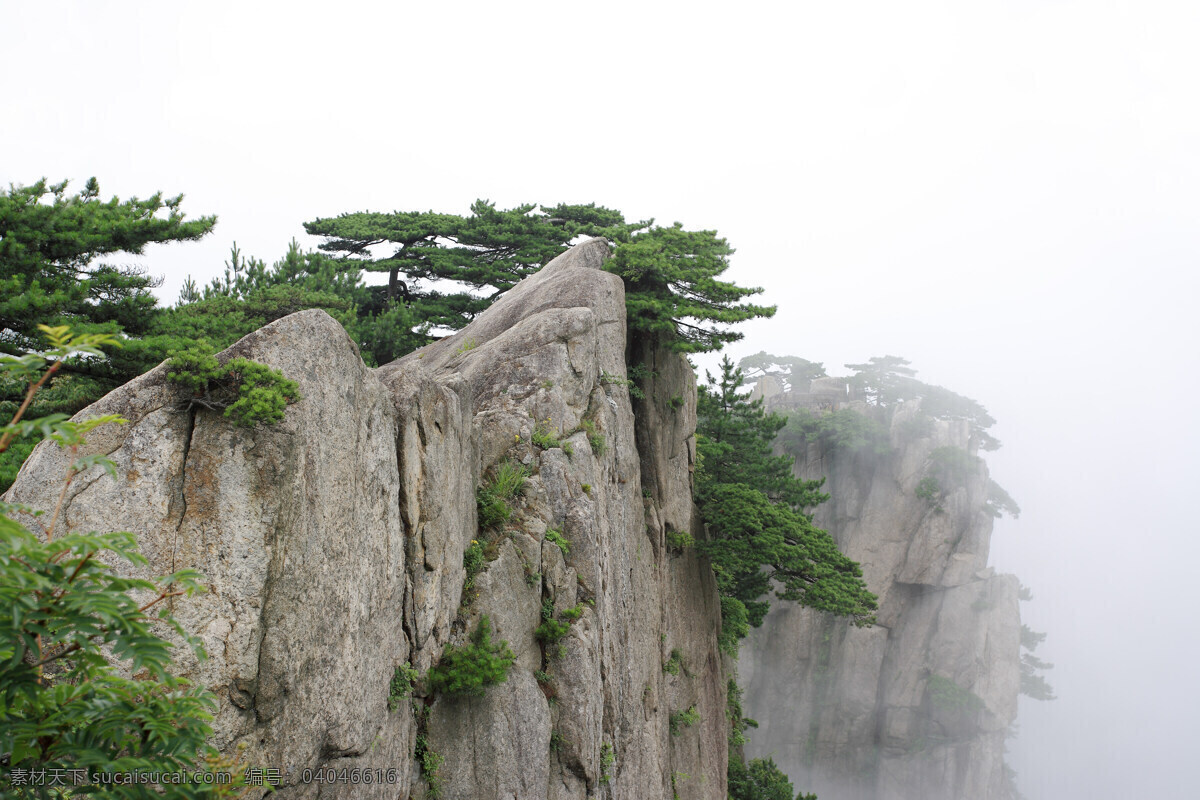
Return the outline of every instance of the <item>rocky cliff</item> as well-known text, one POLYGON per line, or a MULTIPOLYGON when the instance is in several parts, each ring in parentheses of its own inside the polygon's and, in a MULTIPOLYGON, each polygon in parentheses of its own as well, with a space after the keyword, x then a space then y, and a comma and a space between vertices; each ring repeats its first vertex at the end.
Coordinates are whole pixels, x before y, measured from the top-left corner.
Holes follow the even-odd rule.
MULTIPOLYGON (((159 366, 80 414, 120 413, 130 423, 96 430, 89 445, 117 463, 118 482, 95 470, 77 478, 65 500, 65 518, 74 530, 133 530, 149 560, 146 577, 192 566, 204 573, 211 591, 176 603, 175 614, 207 645, 208 661, 183 663, 183 671, 217 694, 216 744, 228 753, 243 747, 247 763, 285 771, 279 798, 605 798, 725 798, 726 758, 725 679, 716 646, 720 612, 711 570, 694 555, 668 553, 667 530, 697 530, 691 500, 695 398, 692 371, 683 358, 638 344, 631 355, 654 369, 644 400, 631 400, 626 381, 625 298, 620 278, 599 270, 608 248, 594 241, 579 245, 515 287, 466 329, 378 370, 367 369, 343 329, 321 311, 307 311, 279 320, 240 341, 221 356, 255 358, 299 382, 301 397, 279 425, 246 431, 204 408, 186 409, 186 397, 159 366), (389 710, 389 683, 402 663, 426 674, 449 644, 463 643, 485 615, 516 656, 507 678, 480 697, 406 697, 389 710), (522 466, 528 475, 507 524, 481 532, 475 494, 503 464, 522 466), (382 769, 383 783, 306 783, 304 771, 329 767, 382 769), (545 615, 562 620, 568 608, 579 616, 552 647, 534 636, 545 615), (478 541, 486 544, 487 568, 467 581, 463 554, 478 541), (701 721, 671 736, 670 712, 695 707, 701 721), (677 651, 684 668, 672 676, 662 667, 677 651)), ((64 454, 44 445, 36 450, 9 493, 10 500, 47 508, 55 502, 66 466, 64 454)))
POLYGON ((993 516, 989 513, 987 468, 974 454, 967 422, 929 419, 921 413, 919 400, 905 403, 887 413, 847 398, 843 380, 817 380, 808 394, 790 397, 767 390, 768 406, 782 411, 806 406, 810 413, 829 413, 836 407, 874 418, 885 426, 887 443, 879 448, 849 448, 813 437, 799 451, 795 471, 803 479, 825 478, 830 500, 817 508, 815 522, 832 533, 844 553, 861 563, 868 587, 879 595, 878 625, 860 629, 826 615, 789 604, 777 604, 743 647, 739 668, 747 715, 761 723, 746 751, 749 756, 772 756, 797 784, 827 800, 997 800, 1010 796, 1003 760, 1005 730, 1015 719, 1019 686, 1019 638, 1018 581, 1011 575, 996 575, 986 566, 993 516), (959 453, 958 474, 937 486, 922 484, 943 454, 959 453))

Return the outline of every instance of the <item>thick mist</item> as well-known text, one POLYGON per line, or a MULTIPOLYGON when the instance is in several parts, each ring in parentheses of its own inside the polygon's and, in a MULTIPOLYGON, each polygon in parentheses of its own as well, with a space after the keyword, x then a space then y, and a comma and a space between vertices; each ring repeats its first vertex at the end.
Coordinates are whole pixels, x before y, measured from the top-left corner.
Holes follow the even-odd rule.
POLYGON ((745 326, 746 339, 727 349, 734 360, 761 350, 823 361, 831 371, 885 353, 909 358, 922 379, 979 400, 993 414, 1002 449, 987 456, 992 473, 1023 508, 1019 521, 1000 520, 992 539, 992 565, 1019 576, 1035 596, 1020 609, 1027 624, 1049 635, 1040 649, 1059 700, 1022 703, 1010 760, 1028 800, 1192 797, 1194 674, 1200 651, 1192 632, 1191 594, 1200 577, 1194 498, 1200 430, 1192 405, 1200 387, 1196 364, 1200 186, 1199 9, 1180 3, 1021 2, 816 4, 770 7, 616 4, 602 13, 547 3, 426 5, 210 3, 189 6, 101 3, 7 4, 8 69, 0 77, 2 182, 98 178, 104 195, 185 194, 185 213, 219 215, 217 231, 203 242, 154 248, 132 262, 165 277, 159 296, 171 303, 189 273, 203 284, 220 272, 232 244, 268 262, 281 256, 306 220, 366 209, 463 211, 479 196, 500 204, 596 202, 638 217, 719 230, 738 249, 727 278, 763 288, 779 314, 745 326))

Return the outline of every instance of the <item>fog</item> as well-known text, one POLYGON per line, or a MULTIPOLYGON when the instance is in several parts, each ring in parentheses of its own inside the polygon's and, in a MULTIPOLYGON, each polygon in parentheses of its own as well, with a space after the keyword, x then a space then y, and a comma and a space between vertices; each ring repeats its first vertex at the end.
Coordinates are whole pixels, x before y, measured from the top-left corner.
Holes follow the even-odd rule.
POLYGON ((833 371, 875 355, 898 354, 912 361, 919 378, 976 398, 994 415, 1003 449, 987 457, 994 477, 1021 503, 1021 519, 997 523, 991 561, 1033 589, 1024 621, 1049 636, 1040 649, 1059 700, 1022 703, 1019 736, 1009 745, 1020 788, 1030 800, 1193 797, 1196 641, 1190 603, 1200 574, 1194 503, 1200 430, 1195 414, 1200 188, 1200 8, 1190 3, 1044 2, 796 4, 786 14, 764 5, 518 4, 257 4, 4 3, 6 69, 0 75, 0 183, 97 178, 106 197, 184 192, 189 215, 218 214, 217 231, 202 242, 152 248, 140 262, 164 280, 160 297, 172 303, 187 274, 205 282, 219 273, 231 244, 268 261, 281 256, 306 220, 360 209, 465 211, 477 196, 500 204, 595 202, 637 217, 719 230, 737 248, 729 278, 763 288, 780 313, 745 326, 745 339, 727 350, 735 359, 761 350, 822 361, 833 371))

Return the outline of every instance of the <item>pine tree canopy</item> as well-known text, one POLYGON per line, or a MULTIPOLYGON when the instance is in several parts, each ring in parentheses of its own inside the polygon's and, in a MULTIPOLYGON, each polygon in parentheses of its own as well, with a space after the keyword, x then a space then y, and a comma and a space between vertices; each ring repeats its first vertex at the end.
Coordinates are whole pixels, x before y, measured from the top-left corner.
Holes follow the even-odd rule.
POLYGON ((812 362, 799 357, 777 356, 761 351, 759 353, 739 359, 738 368, 743 371, 748 381, 756 381, 763 377, 770 376, 779 381, 784 391, 790 391, 794 388, 803 386, 812 380, 826 376, 823 364, 819 362, 812 362))
POLYGON ((620 212, 590 204, 546 206, 528 204, 505 210, 479 199, 467 217, 432 212, 352 213, 305 223, 306 232, 326 238, 319 249, 338 257, 349 269, 388 273, 387 285, 373 288, 368 311, 381 311, 396 303, 405 303, 419 323, 435 329, 459 330, 504 292, 561 253, 580 237, 603 237, 616 246, 614 256, 604 268, 621 276, 625 285, 630 330, 634 333, 659 337, 680 352, 707 352, 742 337, 726 326, 775 313, 774 307, 742 304, 742 300, 761 291, 718 280, 734 250, 713 231, 685 231, 679 222, 670 227, 654 227, 652 220, 628 224, 620 212), (373 248, 387 246, 392 252, 377 257, 373 248))
POLYGON ((98 183, 92 177, 80 193, 67 195, 67 182, 51 185, 44 180, 26 187, 12 187, 0 196, 0 352, 18 354, 39 346, 36 324, 70 324, 79 333, 109 332, 136 335, 141 334, 157 301, 149 290, 158 283, 137 268, 95 263, 98 258, 119 253, 141 254, 147 244, 198 239, 211 231, 217 218, 210 216, 188 220, 180 209, 182 195, 166 199, 159 193, 144 200, 100 200, 98 183))
POLYGON ((605 268, 622 276, 626 285, 629 328, 634 331, 661 337, 678 352, 704 352, 718 350, 725 344, 742 338, 742 334, 723 327, 759 317, 772 317, 776 310, 775 306, 742 305, 740 301, 763 290, 743 287, 716 279, 729 267, 728 258, 734 251, 715 231, 686 231, 679 222, 670 227, 654 227, 638 232, 619 246, 605 268))
POLYGON ((564 251, 578 236, 603 236, 616 239, 627 238, 630 229, 619 212, 591 205, 544 207, 528 204, 505 210, 486 200, 477 200, 467 216, 430 212, 350 213, 305 223, 306 232, 326 238, 319 249, 340 257, 347 268, 388 273, 387 285, 374 288, 366 310, 379 313, 398 301, 408 305, 419 325, 452 330, 461 329, 502 293, 564 251), (377 258, 371 248, 386 245, 393 249, 391 253, 377 258))

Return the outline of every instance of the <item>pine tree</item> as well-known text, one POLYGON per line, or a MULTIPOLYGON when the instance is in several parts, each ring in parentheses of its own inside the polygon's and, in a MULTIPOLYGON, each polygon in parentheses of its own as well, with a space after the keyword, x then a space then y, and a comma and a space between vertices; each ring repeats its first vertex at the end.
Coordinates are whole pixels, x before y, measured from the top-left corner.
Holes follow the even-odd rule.
POLYGON ((136 268, 97 263, 97 259, 119 253, 141 254, 147 244, 199 239, 211 231, 217 218, 211 216, 188 220, 180 209, 182 195, 164 200, 160 192, 145 200, 100 200, 98 183, 93 177, 79 194, 67 195, 67 182, 51 185, 44 180, 27 187, 12 187, 0 196, 0 352, 21 355, 40 345, 35 321, 51 324, 69 322, 78 333, 142 334, 153 317, 157 301, 150 291, 159 282, 136 268))
POLYGON ((750 402, 741 393, 742 373, 725 357, 720 380, 710 378, 710 387, 700 389, 697 445, 699 465, 696 476, 696 501, 712 537, 698 546, 711 558, 722 600, 723 615, 735 629, 761 625, 770 603, 761 599, 774 591, 775 597, 851 618, 860 626, 872 623, 877 598, 866 589, 859 565, 841 553, 829 533, 815 527, 804 509, 827 499, 816 491, 822 483, 800 481, 791 476, 791 458, 774 456, 770 444, 785 419, 764 413, 761 401, 750 402))
POLYGON ((679 352, 705 352, 742 338, 726 326, 775 313, 775 308, 740 303, 761 290, 718 280, 734 250, 713 231, 686 231, 679 222, 670 227, 655 227, 652 220, 628 224, 621 213, 592 204, 545 206, 528 204, 504 211, 480 199, 466 216, 430 212, 352 213, 305 223, 306 232, 326 238, 319 249, 338 256, 348 269, 388 273, 387 285, 371 289, 372 300, 363 307, 368 313, 382 313, 398 302, 407 306, 420 327, 453 331, 460 329, 508 289, 564 251, 580 237, 602 237, 616 247, 605 269, 620 275, 625 283, 629 330, 635 335, 656 337, 679 352), (391 253, 377 257, 374 251, 385 246, 391 253))
POLYGON ((786 356, 777 356, 761 351, 753 355, 742 358, 738 363, 738 368, 744 372, 747 380, 756 382, 761 378, 769 376, 778 380, 784 391, 805 391, 809 381, 826 376, 823 364, 819 362, 811 362, 803 358, 786 356))
POLYGON ((399 302, 410 309, 418 327, 459 330, 505 291, 567 249, 574 238, 584 235, 627 237, 627 227, 620 213, 591 205, 547 208, 529 204, 510 209, 497 209, 494 203, 478 199, 467 216, 430 212, 352 213, 305 223, 307 233, 325 237, 319 249, 339 256, 347 269, 388 273, 387 285, 371 289, 371 299, 363 309, 370 314, 385 314, 399 302), (377 258, 371 249, 386 246, 392 252, 377 258))
POLYGON ((776 307, 741 304, 743 299, 763 291, 759 288, 740 287, 717 279, 729 267, 728 258, 734 251, 715 231, 686 231, 679 222, 670 227, 652 227, 634 234, 617 248, 605 268, 623 277, 625 284, 629 328, 636 334, 656 336, 678 352, 706 352, 720 349, 724 344, 741 339, 743 335, 724 327, 759 317, 773 317, 776 307))
MULTIPOLYGON (((51 185, 44 180, 29 186, 0 191, 0 353, 21 357, 38 351, 42 344, 36 323, 69 324, 79 335, 108 335, 110 358, 70 357, 60 365, 55 383, 37 394, 27 411, 30 416, 70 415, 159 362, 138 357, 140 338, 151 334, 161 312, 151 291, 160 282, 136 267, 117 267, 100 261, 106 256, 142 253, 147 244, 199 239, 211 231, 217 218, 211 216, 188 220, 180 209, 183 195, 165 200, 160 193, 143 200, 101 200, 98 182, 92 177, 80 193, 67 194, 67 182, 51 185)), ((34 442, 24 442, 0 454, 0 491, 6 490, 34 442)), ((0 380, 0 418, 13 415, 24 398, 25 387, 0 380)))

